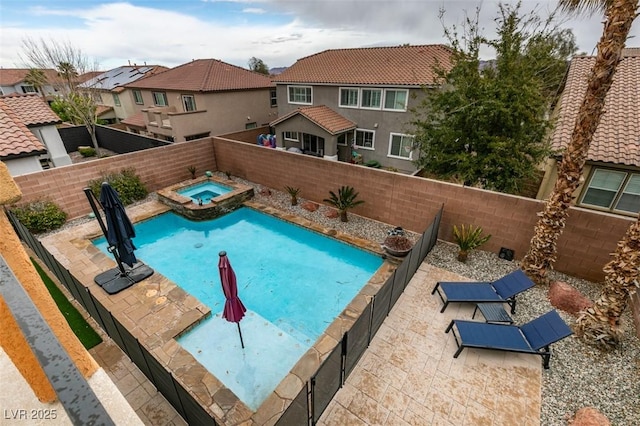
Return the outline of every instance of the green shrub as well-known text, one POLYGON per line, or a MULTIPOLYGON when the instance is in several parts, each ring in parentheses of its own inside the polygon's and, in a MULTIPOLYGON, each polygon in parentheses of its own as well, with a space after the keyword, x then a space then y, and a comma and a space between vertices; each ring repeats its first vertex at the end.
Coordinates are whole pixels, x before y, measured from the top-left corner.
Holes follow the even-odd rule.
POLYGON ((56 229, 62 226, 66 221, 67 215, 58 205, 51 201, 45 200, 41 200, 26 204, 22 206, 15 206, 10 209, 17 217, 22 224, 32 233, 41 233, 56 229))
POLYGON ((82 156, 83 157, 93 157, 97 155, 95 148, 91 147, 78 147, 78 151, 82 156))
POLYGON ((101 178, 93 180, 88 183, 89 187, 99 200, 101 187, 103 182, 108 182, 118 194, 121 201, 125 206, 139 200, 144 199, 148 193, 146 188, 133 168, 128 168, 116 173, 103 174, 101 178))
POLYGON ((458 260, 462 262, 466 262, 469 251, 474 249, 487 242, 491 238, 491 234, 483 235, 483 229, 480 227, 475 227, 471 225, 466 226, 463 224, 458 228, 455 224, 453 227, 453 240, 459 247, 458 260))

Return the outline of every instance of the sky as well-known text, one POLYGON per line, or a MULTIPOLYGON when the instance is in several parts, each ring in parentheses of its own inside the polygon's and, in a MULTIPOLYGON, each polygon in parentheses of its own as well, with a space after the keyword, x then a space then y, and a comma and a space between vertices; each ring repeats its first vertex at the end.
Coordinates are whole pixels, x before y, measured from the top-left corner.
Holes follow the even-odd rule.
MULTIPOLYGON (((104 70, 132 63, 172 67, 197 59, 212 58, 246 68, 251 57, 259 58, 271 68, 291 66, 297 59, 328 49, 382 46, 447 43, 443 28, 462 24, 465 15, 474 15, 476 8, 480 6, 480 23, 486 36, 494 37, 498 3, 493 1, 419 0, 143 0, 118 1, 98 0, 0 0, 0 67, 8 68, 25 67, 23 41, 28 38, 35 40, 54 40, 71 45, 104 70), (440 8, 445 9, 444 18, 439 19, 440 8)), ((603 14, 597 13, 592 16, 561 15, 561 26, 572 29, 581 52, 595 55, 595 46, 602 32, 603 14)), ((557 6, 557 1, 538 0, 522 0, 522 11, 535 9, 544 17, 557 6)), ((640 46, 640 22, 639 17, 634 24, 627 46, 640 46)), ((481 52, 485 59, 491 59, 491 51, 481 52)))

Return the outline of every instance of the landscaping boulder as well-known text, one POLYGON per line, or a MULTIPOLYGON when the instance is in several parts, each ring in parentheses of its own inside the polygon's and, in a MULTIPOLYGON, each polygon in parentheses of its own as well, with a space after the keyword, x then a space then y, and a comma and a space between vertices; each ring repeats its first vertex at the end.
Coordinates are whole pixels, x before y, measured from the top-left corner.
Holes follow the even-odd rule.
POLYGON ((260 189, 259 194, 265 196, 270 196, 271 194, 271 193, 270 189, 264 187, 260 189))
POLYGON ((310 212, 312 212, 316 211, 319 207, 319 205, 317 203, 309 201, 305 201, 305 202, 301 204, 301 207, 306 210, 310 212))
POLYGON ((577 314, 581 311, 592 306, 593 302, 583 295, 576 289, 567 283, 560 281, 555 281, 551 283, 548 295, 551 304, 558 309, 562 310, 573 315, 577 314))
POLYGON ((577 411, 574 417, 570 422, 570 426, 610 426, 611 424, 605 415, 600 412, 595 408, 591 407, 584 407, 577 411))
POLYGON ((338 211, 335 209, 330 209, 325 212, 325 215, 327 218, 334 219, 339 217, 338 211))

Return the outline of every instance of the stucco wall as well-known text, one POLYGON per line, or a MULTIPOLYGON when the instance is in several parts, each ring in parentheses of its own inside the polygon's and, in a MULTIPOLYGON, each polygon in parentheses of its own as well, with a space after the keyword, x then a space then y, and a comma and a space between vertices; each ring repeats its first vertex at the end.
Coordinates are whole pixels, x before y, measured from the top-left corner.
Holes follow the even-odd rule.
POLYGON ((25 157, 8 160, 3 160, 12 176, 17 176, 35 172, 43 170, 37 156, 28 156, 30 157, 25 157))

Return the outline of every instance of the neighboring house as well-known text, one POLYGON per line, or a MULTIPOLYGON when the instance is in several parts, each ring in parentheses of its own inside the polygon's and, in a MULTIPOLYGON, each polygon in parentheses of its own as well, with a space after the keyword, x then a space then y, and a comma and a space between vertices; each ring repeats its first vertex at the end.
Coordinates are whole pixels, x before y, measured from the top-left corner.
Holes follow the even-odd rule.
POLYGON ((42 87, 38 88, 29 83, 25 82, 30 69, 27 68, 13 69, 0 68, 0 95, 7 95, 15 93, 24 94, 34 93, 51 100, 57 93, 59 89, 55 83, 58 79, 57 72, 52 69, 43 70, 48 83, 42 87))
POLYGON ((134 114, 123 121, 131 132, 140 133, 160 139, 175 142, 179 142, 267 125, 272 120, 277 117, 275 90, 270 77, 214 59, 199 59, 137 81, 126 86, 131 93, 136 104, 143 106, 142 115, 134 114))
MULTIPOLYGON (((585 179, 574 195, 576 205, 587 208, 626 215, 637 215, 640 210, 640 48, 624 49, 622 59, 617 68, 613 83, 605 99, 604 111, 589 148, 587 159, 583 174, 585 179)), ((552 147, 559 152, 565 148, 570 140, 578 112, 586 90, 588 77, 596 57, 586 56, 577 56, 572 59, 567 77, 566 85, 559 103, 558 120, 551 137, 552 147)), ((556 179, 559 156, 550 162, 537 198, 548 198, 556 179)))
POLYGON ((11 174, 15 176, 38 171, 52 167, 57 167, 71 164, 71 160, 66 150, 56 127, 61 122, 59 118, 41 98, 34 94, 28 95, 14 94, 0 97, 0 160, 5 162, 11 174))
POLYGON ((383 166, 409 173, 416 170, 413 162, 418 154, 414 144, 410 122, 412 118, 411 109, 419 104, 424 96, 423 88, 435 86, 436 75, 433 68, 438 64, 448 70, 451 65, 451 50, 443 45, 402 46, 327 50, 301 59, 273 79, 277 86, 278 118, 270 123, 275 129, 277 146, 332 160, 371 163, 377 162, 383 166))
POLYGON ((98 106, 97 114, 97 118, 109 124, 117 123, 141 110, 141 109, 135 101, 131 93, 126 93, 125 86, 142 78, 150 76, 168 69, 162 66, 150 66, 146 65, 140 66, 135 65, 131 66, 122 66, 99 74, 79 85, 80 90, 85 89, 93 96, 95 101, 98 106))

